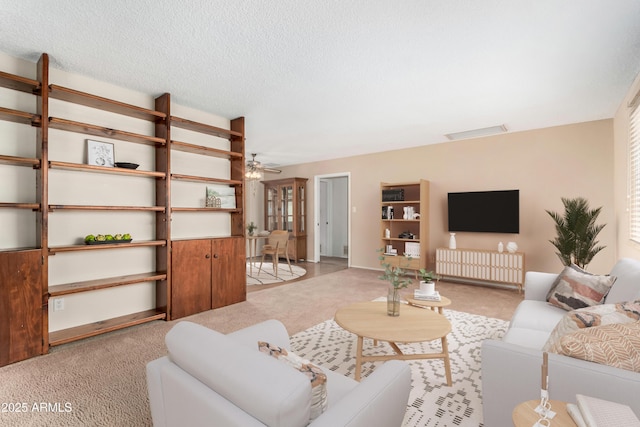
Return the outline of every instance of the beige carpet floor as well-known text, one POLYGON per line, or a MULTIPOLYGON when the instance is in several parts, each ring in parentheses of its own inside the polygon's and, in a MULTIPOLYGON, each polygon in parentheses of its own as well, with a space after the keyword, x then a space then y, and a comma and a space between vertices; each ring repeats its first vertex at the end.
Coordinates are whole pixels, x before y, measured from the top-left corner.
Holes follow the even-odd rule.
MULTIPOLYGON (((145 364, 165 354, 164 335, 176 322, 157 321, 54 348, 49 354, 0 368, 0 403, 6 404, 7 412, 0 412, 0 426, 151 426, 146 386, 145 364)), ((283 322, 291 335, 331 318, 339 306, 353 302, 373 299, 385 294, 386 284, 377 279, 379 272, 357 269, 348 269, 329 274, 249 293, 247 301, 227 307, 202 313, 184 319, 227 333, 269 318, 277 318, 283 322)), ((494 317, 508 319, 522 296, 517 291, 490 288, 472 285, 457 285, 443 282, 436 285, 439 291, 453 300, 452 309, 494 317)))

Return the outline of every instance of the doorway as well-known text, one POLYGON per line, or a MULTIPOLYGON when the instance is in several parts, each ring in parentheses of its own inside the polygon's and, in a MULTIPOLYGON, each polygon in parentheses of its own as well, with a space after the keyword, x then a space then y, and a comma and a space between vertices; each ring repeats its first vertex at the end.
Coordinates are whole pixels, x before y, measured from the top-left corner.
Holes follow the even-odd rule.
POLYGON ((327 262, 346 263, 348 267, 350 263, 350 173, 340 173, 339 174, 321 175, 315 177, 315 200, 314 219, 315 227, 314 252, 314 262, 327 262))

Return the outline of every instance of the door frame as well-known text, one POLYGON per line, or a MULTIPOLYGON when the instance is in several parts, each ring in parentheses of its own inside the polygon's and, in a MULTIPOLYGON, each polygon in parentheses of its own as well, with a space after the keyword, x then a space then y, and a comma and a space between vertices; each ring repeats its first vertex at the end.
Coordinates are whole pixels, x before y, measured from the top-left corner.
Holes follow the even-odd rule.
POLYGON ((324 179, 335 178, 347 178, 347 229, 347 240, 348 248, 347 267, 351 266, 352 253, 351 234, 351 195, 351 176, 350 172, 342 172, 340 173, 326 174, 314 176, 314 243, 314 255, 311 261, 316 263, 320 262, 320 195, 320 181, 324 179))

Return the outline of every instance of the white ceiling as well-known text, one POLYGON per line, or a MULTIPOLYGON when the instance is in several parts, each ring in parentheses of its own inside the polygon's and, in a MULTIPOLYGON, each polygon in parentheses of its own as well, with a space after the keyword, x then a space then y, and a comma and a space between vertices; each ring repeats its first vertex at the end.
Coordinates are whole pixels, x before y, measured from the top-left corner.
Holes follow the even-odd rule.
POLYGON ((511 132, 612 117, 640 69, 640 0, 141 0, 1 0, 0 5, 0 51, 35 62, 43 51, 49 53, 53 67, 155 95, 170 91, 173 102, 228 117, 246 116, 247 153, 256 152, 262 163, 284 165, 442 142, 448 133, 505 124, 511 132))

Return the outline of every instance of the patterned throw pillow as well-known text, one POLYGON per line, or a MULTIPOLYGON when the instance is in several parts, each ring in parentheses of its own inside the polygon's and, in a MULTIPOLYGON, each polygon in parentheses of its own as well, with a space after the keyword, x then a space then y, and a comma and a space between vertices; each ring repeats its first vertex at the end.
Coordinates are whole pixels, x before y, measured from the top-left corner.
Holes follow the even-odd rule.
POLYGON ((305 374, 310 380, 312 391, 310 422, 321 415, 327 409, 327 395, 326 386, 327 378, 325 373, 318 367, 290 351, 275 345, 260 341, 258 343, 259 351, 272 356, 290 366, 305 374))
POLYGON ((562 354, 572 357, 607 365, 640 373, 640 321, 629 323, 604 325, 580 330, 561 338, 561 344, 562 354))
POLYGON ((617 277, 606 275, 594 275, 587 272, 576 265, 572 265, 565 267, 552 286, 547 296, 547 301, 551 304, 567 310, 574 310, 590 306, 601 304, 615 281, 617 277))
POLYGON ((545 351, 557 353, 561 353, 560 344, 561 338, 566 335, 581 329, 615 323, 628 323, 636 321, 640 319, 640 300, 615 304, 605 304, 588 307, 568 312, 556 325, 543 349, 545 351))

